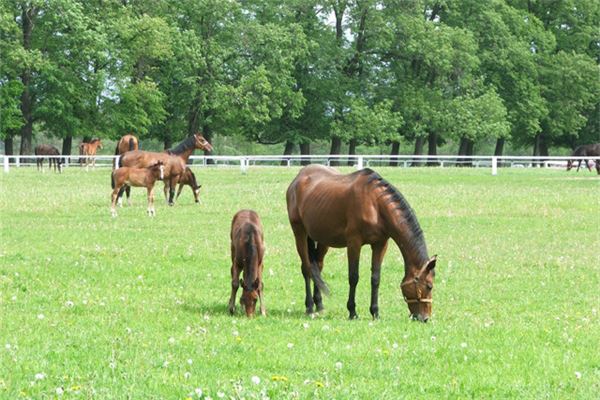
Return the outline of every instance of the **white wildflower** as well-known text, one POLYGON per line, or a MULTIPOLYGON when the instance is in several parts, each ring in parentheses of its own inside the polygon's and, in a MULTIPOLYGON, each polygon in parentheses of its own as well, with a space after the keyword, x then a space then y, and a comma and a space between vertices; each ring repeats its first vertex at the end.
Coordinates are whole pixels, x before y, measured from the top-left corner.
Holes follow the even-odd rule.
POLYGON ((259 377, 257 376, 252 376, 251 380, 253 384, 257 385, 260 384, 261 381, 259 377))

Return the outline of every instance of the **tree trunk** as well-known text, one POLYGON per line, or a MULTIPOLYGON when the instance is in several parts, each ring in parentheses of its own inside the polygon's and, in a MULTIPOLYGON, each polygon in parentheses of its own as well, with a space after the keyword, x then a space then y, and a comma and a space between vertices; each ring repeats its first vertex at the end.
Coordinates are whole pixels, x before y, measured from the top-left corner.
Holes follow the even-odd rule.
MULTIPOLYGON (((307 143, 300 143, 300 151, 301 155, 310 155, 310 142, 305 142, 307 143)), ((301 158, 301 165, 309 165, 310 163, 310 159, 301 158)))
MULTIPOLYGON (((431 132, 428 137, 428 155, 431 156, 436 156, 437 154, 437 133, 431 132)), ((427 166, 436 166, 440 164, 436 161, 432 160, 427 161, 427 166)))
MULTIPOLYGON (((203 125, 202 128, 202 134, 207 141, 212 144, 213 135, 212 134, 212 130, 209 125, 203 125)), ((206 162, 208 164, 214 164, 214 160, 210 158, 208 158, 206 162)), ((209 156, 213 153, 205 150, 204 153, 205 156, 209 156)))
MULTIPOLYGON (((390 157, 391 156, 397 156, 399 155, 400 143, 397 141, 393 141, 391 147, 390 157)), ((390 159, 389 166, 398 166, 398 160, 396 159, 390 159)))
MULTIPOLYGON (((423 153, 424 141, 424 137, 422 136, 418 136, 415 141, 415 146, 414 150, 413 155, 422 155, 423 153)), ((423 162, 419 159, 413 159, 411 165, 412 166, 421 166, 423 162)))
MULTIPOLYGON (((331 145, 330 152, 328 152, 332 155, 339 155, 341 152, 341 148, 342 142, 340 138, 335 136, 333 136, 331 140, 331 145)), ((339 161, 336 157, 336 159, 330 159, 330 164, 331 166, 335 166, 339 165, 339 161)))
MULTIPOLYGON (((538 133, 535 138, 533 152, 533 156, 548 156, 548 149, 544 134, 542 133, 538 133)), ((538 166, 542 165, 542 161, 540 160, 536 160, 533 164, 538 166)))
POLYGON ((460 167, 464 167, 467 160, 460 156, 463 156, 467 154, 468 139, 464 138, 466 137, 461 137, 459 145, 457 162, 457 166, 460 167))
MULTIPOLYGON (((5 146, 5 155, 14 155, 14 151, 13 149, 14 145, 14 141, 13 136, 14 135, 10 134, 5 138, 4 142, 5 146)), ((17 160, 11 159, 9 159, 9 162, 14 162, 17 160)))
MULTIPOLYGON (((30 91, 32 76, 31 68, 27 67, 21 72, 21 80, 24 87, 21 97, 21 110, 25 123, 22 127, 20 132, 21 136, 20 155, 32 154, 33 109, 33 95, 30 91)), ((36 7, 31 7, 27 5, 23 5, 21 19, 22 23, 23 45, 23 49, 27 51, 31 50, 31 40, 34 23, 33 21, 37 15, 38 11, 36 7)))
MULTIPOLYGON (((465 155, 469 156, 473 156, 474 152, 474 141, 472 140, 467 140, 466 154, 465 155)), ((467 166, 471 167, 473 166, 473 162, 471 158, 466 164, 467 166)))
MULTIPOLYGON (((349 143, 349 147, 348 154, 349 156, 353 156, 356 155, 356 149, 357 143, 356 139, 351 139, 349 143)), ((349 166, 353 166, 355 161, 355 158, 353 157, 349 157, 347 161, 347 165, 349 166)))
POLYGON ((173 143, 172 139, 170 135, 166 136, 163 141, 164 145, 164 150, 171 149, 173 145, 173 143))
POLYGON ((62 155, 71 155, 72 143, 72 139, 73 139, 72 135, 68 135, 63 139, 62 148, 62 155))
MULTIPOLYGON (((285 143, 284 151, 283 154, 284 156, 288 155, 292 155, 295 147, 295 145, 292 141, 288 140, 285 143)), ((285 159, 281 161, 281 165, 284 166, 288 165, 287 164, 287 159, 286 161, 285 159)))
POLYGON ((503 138, 498 138, 496 144, 494 155, 497 156, 502 156, 505 143, 505 139, 503 138))

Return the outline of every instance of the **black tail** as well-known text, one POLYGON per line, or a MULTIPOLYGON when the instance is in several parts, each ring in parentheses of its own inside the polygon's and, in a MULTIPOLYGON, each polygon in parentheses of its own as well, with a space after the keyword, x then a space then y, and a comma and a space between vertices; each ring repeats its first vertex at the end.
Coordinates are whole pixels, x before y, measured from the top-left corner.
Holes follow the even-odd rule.
POLYGON ((131 151, 135 150, 135 140, 132 138, 130 138, 129 141, 129 151, 131 151))
POLYGON ((326 282, 322 279, 319 267, 318 268, 317 252, 317 248, 316 244, 312 238, 308 237, 307 241, 308 247, 308 251, 309 259, 311 263, 311 276, 313 281, 322 293, 328 296, 330 292, 326 282))

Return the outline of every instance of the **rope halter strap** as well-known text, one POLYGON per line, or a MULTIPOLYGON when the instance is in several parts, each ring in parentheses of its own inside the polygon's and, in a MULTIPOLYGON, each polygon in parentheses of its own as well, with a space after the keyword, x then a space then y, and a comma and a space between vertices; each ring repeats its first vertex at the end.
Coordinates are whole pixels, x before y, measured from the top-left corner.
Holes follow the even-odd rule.
POLYGON ((413 284, 415 285, 416 298, 410 299, 403 295, 404 300, 407 304, 424 303, 432 303, 432 299, 422 298, 422 292, 418 284, 418 279, 422 274, 427 266, 427 262, 421 269, 417 275, 412 280, 408 280, 400 284, 401 288, 408 285, 413 284))

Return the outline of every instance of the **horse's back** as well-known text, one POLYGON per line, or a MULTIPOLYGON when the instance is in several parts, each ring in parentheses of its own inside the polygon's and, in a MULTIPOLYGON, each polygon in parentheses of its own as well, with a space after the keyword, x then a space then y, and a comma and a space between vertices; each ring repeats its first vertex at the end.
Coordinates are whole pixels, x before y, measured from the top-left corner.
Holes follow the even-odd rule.
POLYGON ((243 264, 254 262, 259 266, 264 254, 264 236, 262 224, 260 218, 256 212, 252 210, 245 209, 237 212, 234 216, 232 220, 230 236, 231 240, 231 244, 232 256, 238 265, 243 268, 243 264))

